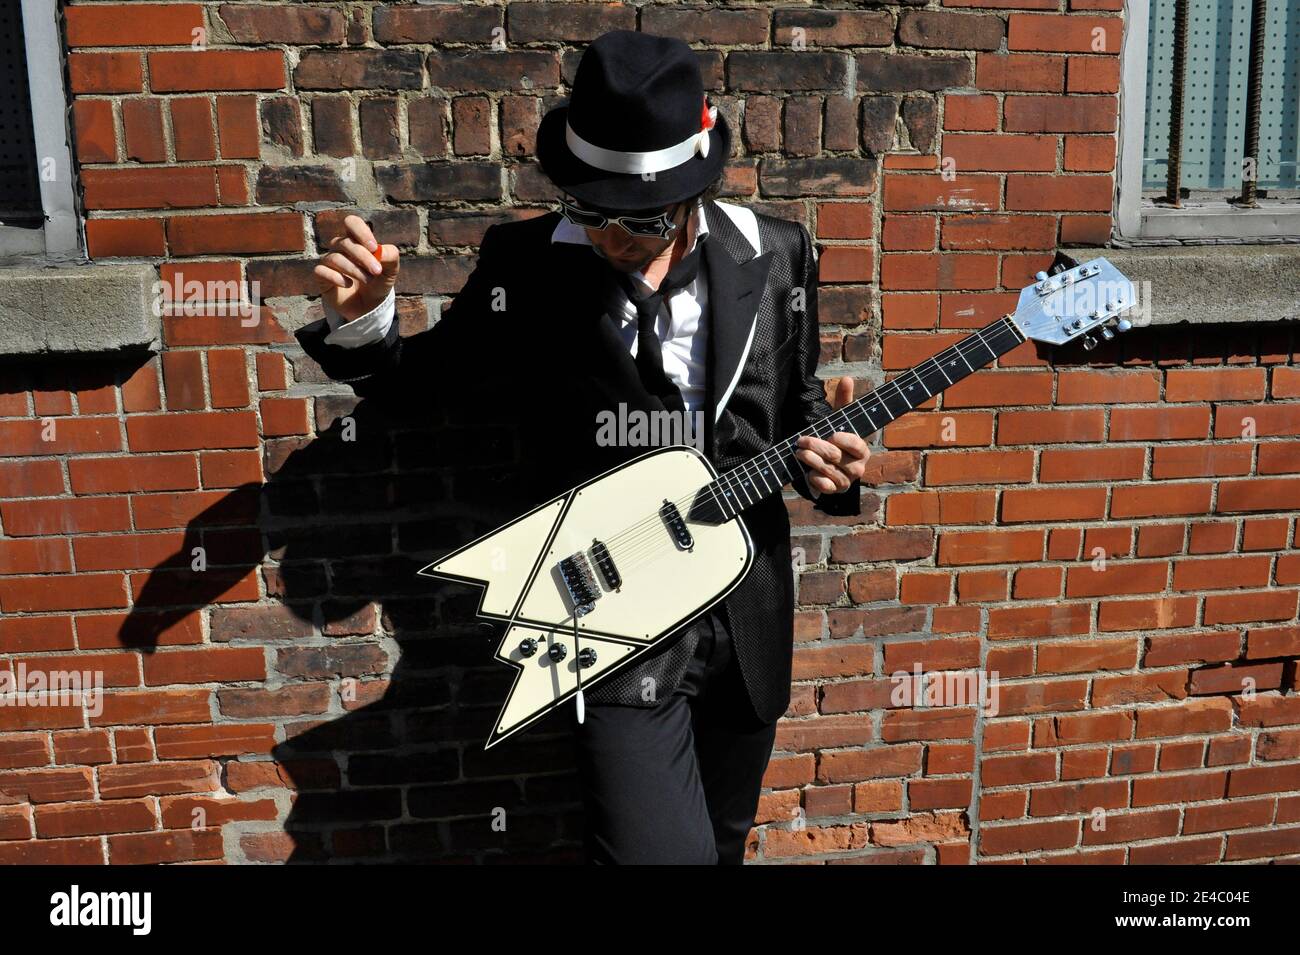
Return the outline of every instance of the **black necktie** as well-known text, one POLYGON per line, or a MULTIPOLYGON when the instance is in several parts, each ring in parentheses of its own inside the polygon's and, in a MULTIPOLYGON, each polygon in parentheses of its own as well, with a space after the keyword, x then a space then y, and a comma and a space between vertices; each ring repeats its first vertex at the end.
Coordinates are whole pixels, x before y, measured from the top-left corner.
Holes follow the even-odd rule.
POLYGON ((637 288, 628 274, 612 269, 622 289, 637 310, 638 324, 636 364, 643 382, 649 392, 660 399, 667 410, 681 412, 685 410, 681 393, 664 371, 661 344, 656 331, 657 316, 664 299, 675 290, 685 287, 696 278, 699 269, 704 236, 699 236, 693 250, 672 266, 657 290, 645 295, 637 288))

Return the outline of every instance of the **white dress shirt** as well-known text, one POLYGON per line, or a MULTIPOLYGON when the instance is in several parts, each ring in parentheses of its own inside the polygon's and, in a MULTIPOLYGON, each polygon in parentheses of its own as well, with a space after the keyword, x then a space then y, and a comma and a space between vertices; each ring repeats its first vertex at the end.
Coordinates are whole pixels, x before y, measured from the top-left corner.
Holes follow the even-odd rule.
MULTIPOLYGON (((671 293, 659 313, 656 331, 661 342, 664 371, 681 392, 686 410, 693 413, 703 405, 705 398, 707 329, 701 321, 707 302, 707 271, 702 264, 693 282, 671 293)), ((345 347, 357 347, 383 339, 395 317, 395 294, 391 289, 386 299, 372 310, 347 323, 327 304, 322 303, 327 323, 332 330, 324 339, 327 344, 345 347)), ((637 315, 635 307, 625 296, 620 296, 622 313, 613 316, 625 344, 634 358, 637 352, 637 315)), ((591 245, 585 229, 561 217, 550 241, 591 245)), ((701 204, 697 203, 688 220, 689 236, 687 254, 695 249, 700 236, 708 231, 701 204)), ((653 291, 641 270, 630 274, 646 292, 653 291)))

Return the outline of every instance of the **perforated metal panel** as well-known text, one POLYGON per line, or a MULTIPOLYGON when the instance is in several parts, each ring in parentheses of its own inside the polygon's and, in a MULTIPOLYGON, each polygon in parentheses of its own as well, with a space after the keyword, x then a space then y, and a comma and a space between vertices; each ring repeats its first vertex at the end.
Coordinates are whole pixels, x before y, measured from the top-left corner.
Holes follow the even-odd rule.
POLYGON ((37 174, 37 163, 34 144, 21 6, 12 2, 0 2, 0 225, 28 225, 41 222, 43 217, 37 174))
POLYGON ((1300 0, 1270 0, 1269 18, 1266 22, 1266 40, 1260 126, 1260 187, 1295 189, 1300 183, 1300 100, 1300 0))
MULTIPOLYGON (((1252 0, 1190 0, 1183 124, 1182 185, 1192 190, 1240 190, 1247 91, 1252 0)), ((1297 105, 1300 100, 1300 0, 1269 0, 1260 122, 1258 185, 1265 189, 1295 189, 1297 184, 1297 158, 1300 133, 1297 124, 1297 105)), ((1175 0, 1151 0, 1151 22, 1148 40, 1146 121, 1144 145, 1143 188, 1163 191, 1166 176, 1175 0)))

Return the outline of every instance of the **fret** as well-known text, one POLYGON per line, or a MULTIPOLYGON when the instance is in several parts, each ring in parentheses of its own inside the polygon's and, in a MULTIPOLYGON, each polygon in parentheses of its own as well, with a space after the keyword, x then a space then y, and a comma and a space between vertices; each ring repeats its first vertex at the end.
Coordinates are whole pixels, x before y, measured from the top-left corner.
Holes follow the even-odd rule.
MULTIPOLYGON (((905 395, 898 391, 896 385, 891 392, 881 388, 876 392, 880 397, 880 403, 887 411, 891 421, 900 417, 913 409, 913 405, 908 402, 905 395)), ((888 382, 885 388, 889 388, 888 382)))
POLYGON ((1005 316, 996 323, 1002 326, 999 330, 999 334, 1009 333, 1013 341, 1005 350, 1009 350, 1019 344, 1027 340, 1026 336, 1022 333, 1009 316, 1005 316))
POLYGON ((970 341, 987 352, 987 358, 980 358, 978 353, 973 350, 971 356, 977 360, 979 366, 982 367, 995 360, 999 353, 993 349, 983 337, 983 331, 971 337, 970 341))
POLYGON ((760 500, 773 490, 765 475, 765 465, 761 454, 760 456, 748 462, 743 466, 746 478, 750 482, 750 486, 758 489, 760 500))
POLYGON ((736 495, 728 488, 728 481, 724 478, 721 488, 722 494, 727 507, 731 508, 731 513, 727 516, 732 516, 740 511, 736 501, 736 495))
POLYGON ((930 359, 915 369, 915 374, 921 381, 928 397, 937 394, 942 391, 952 383, 944 374, 938 362, 930 359))
POLYGON ((840 409, 840 415, 849 426, 849 430, 858 435, 869 434, 876 430, 876 426, 871 424, 871 418, 867 418, 867 414, 855 400, 854 402, 840 409))
MULTIPOLYGON (((781 485, 794 479, 794 473, 787 462, 787 457, 783 454, 776 454, 775 463, 780 465, 785 470, 785 480, 781 481, 781 485)), ((764 452, 765 457, 770 452, 764 452)))
POLYGON ((747 476, 743 473, 733 477, 732 484, 737 490, 744 503, 743 507, 752 504, 755 499, 751 493, 752 487, 747 476))
POLYGON ((954 380, 947 375, 943 368, 942 363, 931 359, 931 363, 939 372, 944 377, 946 384, 950 385, 954 383, 954 380))
POLYGON ((896 385, 909 403, 913 408, 931 397, 933 393, 927 388, 924 380, 916 370, 911 370, 910 375, 912 380, 908 380, 908 372, 894 379, 896 385), (920 399, 916 398, 919 393, 920 399))
POLYGON ((765 497, 785 484, 784 480, 776 480, 777 476, 773 472, 771 463, 766 460, 768 452, 764 452, 758 458, 754 459, 754 479, 762 481, 762 491, 760 496, 765 497))
POLYGON ((717 507, 720 515, 724 518, 728 517, 723 501, 718 497, 718 482, 714 481, 705 487, 709 492, 712 498, 713 502, 717 507))
POLYGON ((950 384, 955 384, 974 372, 958 351, 952 356, 948 356, 943 365, 942 373, 950 384))
POLYGON ((863 401, 869 409, 869 414, 880 416, 884 423, 876 426, 878 430, 893 420, 894 416, 890 414, 890 410, 880 399, 879 390, 870 393, 864 397, 863 401))
POLYGON ((735 479, 735 485, 745 497, 745 507, 753 503, 753 499, 747 494, 744 482, 743 475, 739 478, 735 479))

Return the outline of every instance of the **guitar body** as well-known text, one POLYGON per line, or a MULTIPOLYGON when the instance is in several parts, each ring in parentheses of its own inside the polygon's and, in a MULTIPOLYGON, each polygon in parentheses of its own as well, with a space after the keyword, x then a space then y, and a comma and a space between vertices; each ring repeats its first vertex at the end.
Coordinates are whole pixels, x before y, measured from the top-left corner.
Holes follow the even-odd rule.
POLYGON ((581 681, 584 687, 598 683, 675 634, 737 586, 753 562, 752 542, 741 520, 710 522, 686 520, 694 495, 718 476, 709 461, 693 447, 656 448, 571 490, 420 570, 421 575, 485 585, 478 615, 509 624, 494 656, 518 670, 487 747, 531 724, 576 693, 582 652, 581 681), (581 585, 599 591, 582 590, 576 598, 564 575, 576 569, 564 560, 578 561, 581 585), (665 501, 678 503, 683 522, 676 526, 662 511, 665 501), (688 535, 687 541, 677 536, 675 527, 688 535))

